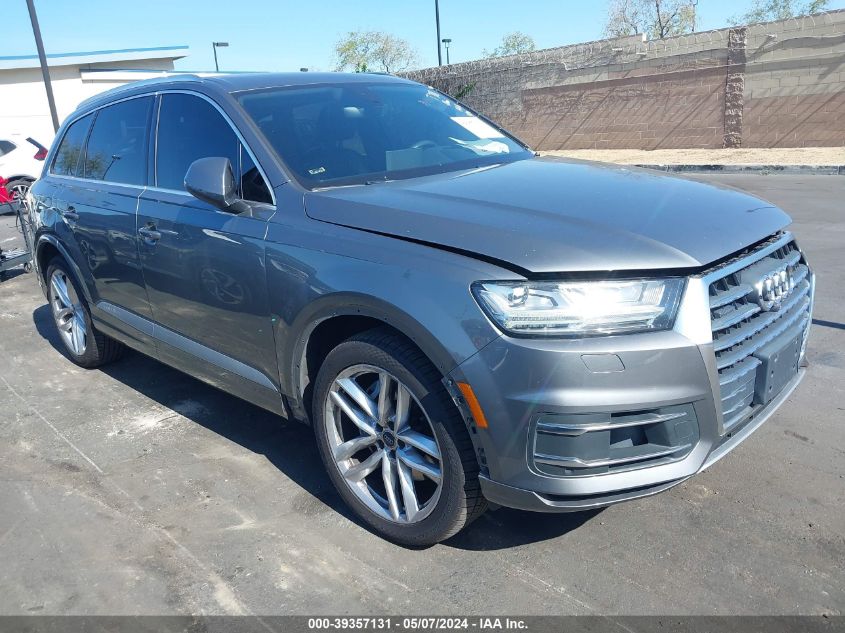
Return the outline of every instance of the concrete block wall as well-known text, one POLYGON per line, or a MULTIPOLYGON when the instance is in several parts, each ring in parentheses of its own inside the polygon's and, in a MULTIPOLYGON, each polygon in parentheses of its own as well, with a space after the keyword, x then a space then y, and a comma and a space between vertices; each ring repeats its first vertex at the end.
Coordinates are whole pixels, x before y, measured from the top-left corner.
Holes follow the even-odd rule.
POLYGON ((743 135, 743 145, 753 147, 845 146, 845 10, 804 18, 749 26, 746 54, 748 61, 745 77, 743 135))
POLYGON ((411 72, 407 76, 452 94, 467 92, 461 99, 540 150, 607 148, 650 149, 700 147, 845 145, 845 10, 825 14, 651 41, 638 36, 591 42, 491 60, 483 60, 411 72))

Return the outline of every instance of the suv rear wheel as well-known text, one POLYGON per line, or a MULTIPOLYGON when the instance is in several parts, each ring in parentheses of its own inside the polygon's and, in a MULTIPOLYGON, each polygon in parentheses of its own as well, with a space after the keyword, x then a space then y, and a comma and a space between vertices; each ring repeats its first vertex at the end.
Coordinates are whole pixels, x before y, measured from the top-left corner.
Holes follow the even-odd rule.
POLYGON ((61 257, 56 257, 49 264, 46 276, 48 287, 48 296, 52 315, 60 337, 71 360, 78 365, 87 368, 94 368, 115 360, 122 355, 124 348, 122 344, 95 330, 88 307, 73 276, 68 270, 66 262, 61 257))
POLYGON ((349 506, 367 523, 389 539, 405 545, 422 546, 434 544, 454 534, 482 513, 487 508, 478 483, 478 465, 470 438, 460 415, 440 381, 440 375, 418 348, 406 339, 387 329, 375 329, 347 340, 329 354, 319 372, 314 392, 314 427, 322 459, 337 490, 349 506))

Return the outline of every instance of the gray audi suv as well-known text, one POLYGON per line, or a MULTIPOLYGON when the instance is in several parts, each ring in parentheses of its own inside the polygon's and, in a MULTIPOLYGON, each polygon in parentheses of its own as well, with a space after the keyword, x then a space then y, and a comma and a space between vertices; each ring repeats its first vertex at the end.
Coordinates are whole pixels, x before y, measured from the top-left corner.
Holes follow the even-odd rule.
POLYGON ((627 167, 539 157, 506 131, 440 91, 400 78, 371 74, 298 73, 180 76, 130 84, 83 102, 62 126, 30 196, 37 271, 66 353, 79 366, 93 368, 114 360, 128 346, 270 411, 311 425, 328 475, 346 504, 378 533, 401 544, 430 545, 453 535, 492 504, 542 512, 585 510, 666 491, 720 459, 769 418, 801 380, 815 281, 782 210, 744 193, 627 167))

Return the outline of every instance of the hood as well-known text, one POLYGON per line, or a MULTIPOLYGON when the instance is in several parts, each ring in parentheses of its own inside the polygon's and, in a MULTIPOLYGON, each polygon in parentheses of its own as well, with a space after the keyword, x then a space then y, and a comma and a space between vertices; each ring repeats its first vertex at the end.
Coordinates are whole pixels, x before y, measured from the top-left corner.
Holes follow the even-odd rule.
POLYGON ((486 168, 382 183, 309 192, 306 196, 306 213, 314 219, 463 251, 509 264, 513 268, 532 273, 647 270, 696 268, 709 264, 762 239, 790 224, 790 217, 771 204, 741 192, 636 168, 582 161, 547 158, 534 158, 486 168))

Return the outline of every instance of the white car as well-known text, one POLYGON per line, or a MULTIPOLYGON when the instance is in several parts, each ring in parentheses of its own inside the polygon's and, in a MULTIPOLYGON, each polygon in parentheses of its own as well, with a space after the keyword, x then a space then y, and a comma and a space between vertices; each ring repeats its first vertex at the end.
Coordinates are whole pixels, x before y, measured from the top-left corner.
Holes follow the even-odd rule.
MULTIPOLYGON (((49 150, 35 139, 19 134, 8 134, 0 133, 0 202, 13 201, 23 198, 31 185, 41 174, 43 163, 49 150)), ((0 213, 6 212, 11 208, 7 205, 1 205, 0 213)))

